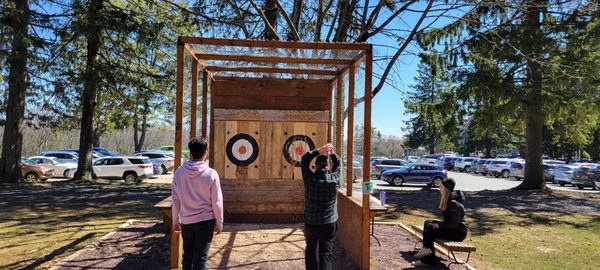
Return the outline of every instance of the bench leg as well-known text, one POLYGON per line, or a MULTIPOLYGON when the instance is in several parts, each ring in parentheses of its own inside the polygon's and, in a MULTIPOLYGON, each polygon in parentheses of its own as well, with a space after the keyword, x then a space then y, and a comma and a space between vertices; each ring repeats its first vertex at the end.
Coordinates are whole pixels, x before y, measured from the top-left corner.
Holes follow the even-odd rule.
POLYGON ((448 267, 449 267, 454 264, 459 265, 463 265, 467 264, 470 258, 470 253, 472 252, 467 252, 467 257, 465 261, 462 261, 458 259, 453 251, 448 250, 448 254, 447 255, 450 262, 448 265, 448 267), (452 256, 452 257, 450 256, 451 254, 452 256))
POLYGON ((170 253, 170 269, 179 269, 181 268, 182 258, 182 243, 181 234, 182 233, 171 230, 170 253))

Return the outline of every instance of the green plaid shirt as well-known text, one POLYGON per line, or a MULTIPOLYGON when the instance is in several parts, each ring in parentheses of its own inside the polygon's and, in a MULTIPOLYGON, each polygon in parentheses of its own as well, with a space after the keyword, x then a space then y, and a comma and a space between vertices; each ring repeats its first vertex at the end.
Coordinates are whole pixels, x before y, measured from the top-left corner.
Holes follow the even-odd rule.
POLYGON ((305 192, 305 208, 304 215, 305 223, 314 225, 329 224, 334 223, 338 220, 337 205, 337 191, 339 186, 340 170, 340 158, 335 154, 331 154, 332 165, 331 172, 320 170, 312 172, 310 168, 310 164, 313 159, 319 155, 319 151, 315 149, 303 155, 301 161, 301 166, 305 192))

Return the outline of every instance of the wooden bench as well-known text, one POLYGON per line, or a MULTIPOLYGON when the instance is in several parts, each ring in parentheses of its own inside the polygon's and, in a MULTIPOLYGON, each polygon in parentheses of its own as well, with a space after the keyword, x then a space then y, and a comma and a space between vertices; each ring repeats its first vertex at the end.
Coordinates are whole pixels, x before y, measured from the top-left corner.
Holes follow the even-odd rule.
MULTIPOLYGON (((437 250, 443 253, 446 253, 450 262, 448 265, 449 266, 453 264, 463 265, 467 264, 471 253, 476 251, 476 247, 470 244, 463 241, 455 241, 439 239, 436 239, 435 242, 437 250), (457 258, 455 252, 464 252, 468 254, 466 260, 462 261, 457 258)), ((411 225, 412 233, 419 238, 422 243, 423 237, 423 225, 416 225, 411 225)), ((415 246, 415 250, 416 248, 419 242, 415 246)))

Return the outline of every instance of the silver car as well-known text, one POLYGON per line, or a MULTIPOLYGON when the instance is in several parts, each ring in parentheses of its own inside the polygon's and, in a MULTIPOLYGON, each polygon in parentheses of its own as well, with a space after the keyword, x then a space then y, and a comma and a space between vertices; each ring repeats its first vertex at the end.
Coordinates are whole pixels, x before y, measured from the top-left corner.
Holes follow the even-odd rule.
POLYGON ((554 175, 553 183, 558 184, 561 186, 563 186, 567 184, 571 184, 574 172, 580 166, 574 165, 563 165, 561 166, 560 166, 555 170, 554 175))
POLYGON ((464 157, 459 157, 461 158, 457 158, 454 162, 454 169, 459 170, 457 171, 463 172, 470 173, 472 169, 472 164, 471 166, 472 161, 476 158, 464 157))
POLYGON ((509 178, 510 176, 510 170, 512 163, 513 162, 517 162, 521 160, 510 161, 512 160, 497 160, 495 161, 489 165, 488 169, 488 173, 498 178, 501 176, 503 178, 509 178))
POLYGON ((167 174, 169 170, 173 170, 174 166, 174 159, 170 154, 166 152, 156 151, 142 151, 144 152, 139 152, 134 154, 134 156, 137 156, 148 157, 151 162, 155 165, 159 165, 161 168, 161 173, 163 174, 167 174))
POLYGON ((373 171, 374 176, 378 178, 376 179, 381 179, 381 174, 385 171, 392 169, 396 169, 400 168, 406 164, 407 163, 403 160, 399 159, 384 159, 378 164, 374 164, 372 165, 373 171))

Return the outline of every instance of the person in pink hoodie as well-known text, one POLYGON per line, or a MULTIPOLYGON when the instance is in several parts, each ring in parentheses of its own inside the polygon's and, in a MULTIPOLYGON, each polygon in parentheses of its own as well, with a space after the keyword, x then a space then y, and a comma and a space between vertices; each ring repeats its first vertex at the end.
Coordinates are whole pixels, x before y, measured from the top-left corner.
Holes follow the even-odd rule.
POLYGON ((213 233, 219 234, 223 229, 223 199, 219 177, 216 171, 208 166, 205 161, 208 153, 208 144, 205 138, 192 138, 188 144, 191 158, 175 171, 172 184, 172 196, 173 202, 172 211, 174 231, 181 231, 183 242, 183 269, 205 269, 213 233))

